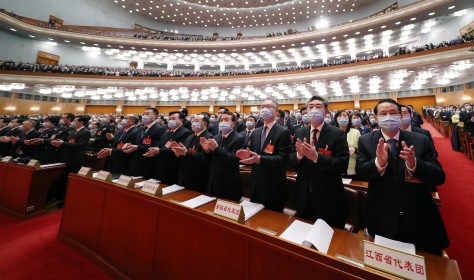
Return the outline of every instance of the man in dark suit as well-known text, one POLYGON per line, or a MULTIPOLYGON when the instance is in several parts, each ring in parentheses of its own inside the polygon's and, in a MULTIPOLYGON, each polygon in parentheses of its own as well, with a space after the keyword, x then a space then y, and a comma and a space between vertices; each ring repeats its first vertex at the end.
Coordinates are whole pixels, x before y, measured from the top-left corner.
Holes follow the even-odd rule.
POLYGON ((333 227, 344 229, 346 218, 348 214, 341 174, 344 174, 347 170, 349 159, 349 151, 346 134, 341 130, 325 123, 323 118, 327 115, 329 105, 327 100, 319 96, 313 96, 308 102, 307 106, 308 110, 308 114, 311 124, 298 129, 295 134, 296 142, 290 157, 290 164, 296 167, 298 174, 296 183, 297 187, 295 197, 297 216, 313 221, 317 219, 322 219, 333 227))
MULTIPOLYGON (((408 105, 408 106, 412 112, 413 115, 412 120, 412 126, 415 127, 421 128, 421 124, 423 124, 424 123, 422 118, 420 114, 415 111, 413 106, 412 105, 408 105)), ((432 111, 431 114, 432 116, 432 111)))
POLYGON ((105 116, 100 119, 101 123, 98 128, 93 140, 93 142, 91 146, 91 150, 98 151, 109 146, 109 141, 107 138, 107 134, 112 134, 112 136, 115 132, 115 126, 111 121, 111 117, 109 116, 105 116))
POLYGON ((413 116, 410 108, 404 105, 400 104, 401 110, 401 124, 400 128, 401 130, 413 132, 422 134, 428 137, 434 148, 434 141, 433 141, 431 133, 427 130, 422 128, 412 126, 412 120, 413 116))
POLYGON ((278 124, 286 129, 290 132, 290 135, 294 135, 293 126, 291 122, 290 121, 286 121, 285 123, 285 111, 284 111, 280 109, 278 111, 277 109, 276 116, 277 116, 276 121, 278 124))
POLYGON ((191 131, 192 127, 191 129, 191 123, 187 118, 189 113, 187 108, 181 108, 179 111, 184 115, 184 119, 183 124, 182 126, 188 130, 191 131))
POLYGON ((8 124, 12 121, 8 118, 3 118, 1 119, 0 120, 0 156, 7 156, 9 152, 8 145, 9 147, 9 143, 7 141, 7 137, 2 137, 5 136, 10 132, 11 128, 8 124))
POLYGON ((111 140, 111 148, 104 148, 98 153, 97 157, 102 158, 110 156, 110 172, 124 174, 128 173, 130 161, 131 163, 132 154, 123 152, 122 147, 126 144, 136 145, 138 128, 137 127, 138 122, 138 118, 135 114, 130 114, 125 116, 125 118, 119 123, 124 127, 116 133, 111 140))
POLYGON ((210 122, 207 129, 212 135, 217 135, 218 133, 218 127, 215 127, 214 123, 218 123, 218 118, 216 114, 210 114, 210 122), (213 130, 216 129, 216 131, 213 130))
POLYGON ((184 141, 192 133, 182 126, 185 118, 183 114, 179 111, 169 112, 168 126, 169 130, 166 132, 161 139, 160 143, 155 147, 149 147, 147 152, 142 155, 145 157, 151 158, 155 160, 154 167, 155 177, 162 182, 169 185, 177 183, 180 169, 180 162, 171 149, 184 141))
POLYGON ((264 121, 264 125, 253 132, 249 143, 248 148, 239 150, 236 154, 242 164, 247 164, 252 166, 250 178, 250 198, 252 202, 261 203, 268 209, 283 213, 284 205, 287 199, 286 178, 286 162, 291 149, 291 143, 290 132, 276 122, 276 116, 278 113, 278 102, 269 99, 264 101, 260 107, 260 113, 264 121))
POLYGON ((12 129, 7 125, 10 123, 10 119, 8 118, 0 118, 0 137, 5 135, 12 129))
POLYGON ((10 131, 8 131, 5 135, 0 137, 0 155, 3 156, 9 156, 13 155, 12 152, 13 144, 11 140, 13 138, 20 137, 18 136, 22 133, 22 129, 21 124, 23 123, 24 119, 18 118, 14 118, 9 122, 8 127, 10 127, 10 131))
POLYGON ((220 119, 221 115, 225 112, 229 112, 229 110, 225 107, 219 107, 218 113, 217 114, 217 118, 215 122, 211 125, 210 133, 214 135, 214 136, 219 134, 219 127, 220 119))
POLYGON ((440 213, 431 196, 431 187, 443 184, 445 180, 445 173, 437 160, 437 156, 432 144, 426 136, 405 131, 400 131, 401 113, 400 105, 392 99, 383 99, 378 102, 374 109, 381 130, 364 135, 359 139, 356 170, 357 174, 369 182, 367 205, 367 227, 370 235, 379 235, 404 242, 414 243, 418 250, 440 255, 442 250, 449 245, 448 239, 440 213))
POLYGON ((193 134, 189 135, 184 141, 170 149, 180 161, 180 166, 178 184, 188 189, 204 193, 206 190, 208 183, 210 168, 210 158, 203 150, 200 143, 200 138, 208 139, 212 137, 211 133, 206 130, 209 123, 209 118, 207 114, 201 113, 202 114, 195 115, 192 122, 192 126, 193 134))
POLYGON ((463 131, 466 132, 471 133, 471 136, 474 135, 474 113, 472 107, 473 106, 469 104, 465 104, 464 107, 465 110, 460 113, 459 117, 459 121, 462 122, 463 122, 464 126, 463 131))
POLYGON ((155 108, 146 108, 142 117, 142 126, 137 130, 136 137, 136 144, 127 143, 122 147, 122 151, 127 154, 133 154, 129 166, 128 174, 134 176, 142 176, 146 179, 153 178, 155 177, 155 158, 145 157, 144 154, 148 152, 149 148, 158 146, 166 130, 163 126, 159 125, 156 121, 160 112, 155 108))
POLYGON ((218 197, 235 201, 239 201, 243 193, 241 182, 239 164, 239 158, 234 154, 240 149, 244 148, 244 138, 233 129, 236 124, 237 120, 236 116, 227 110, 220 115, 219 127, 220 133, 212 138, 207 140, 203 138, 200 139, 201 146, 205 152, 210 154, 211 160, 211 166, 207 194, 218 197))
POLYGON ((251 116, 248 116, 245 124, 246 128, 244 131, 240 132, 240 136, 241 134, 243 136, 245 140, 244 145, 245 143, 245 147, 247 147, 250 139, 251 135, 255 129, 256 125, 256 119, 254 116, 250 115, 251 116))
POLYGON ((292 128, 293 132, 295 132, 304 125, 303 122, 302 117, 302 113, 300 112, 296 112, 295 115, 295 120, 292 125, 293 126, 292 128))
POLYGON ((237 124, 235 128, 235 130, 239 133, 240 133, 246 129, 246 127, 245 123, 242 118, 241 120, 241 116, 238 112, 234 112, 235 116, 236 114, 237 120, 237 124))
POLYGON ((70 125, 74 129, 74 133, 68 137, 67 141, 63 141, 62 139, 54 139, 49 143, 53 146, 60 149, 61 153, 61 162, 66 163, 66 167, 61 178, 53 183, 49 195, 49 203, 63 198, 66 192, 68 173, 77 173, 83 164, 85 158, 85 154, 90 138, 90 133, 86 128, 89 119, 85 116, 77 116, 70 125))
POLYGON ((12 148, 12 154, 16 157, 34 158, 37 154, 37 146, 33 145, 29 145, 29 141, 36 138, 40 136, 40 133, 36 130, 35 130, 33 122, 27 120, 22 123, 22 133, 18 136, 9 138, 13 145, 12 148))

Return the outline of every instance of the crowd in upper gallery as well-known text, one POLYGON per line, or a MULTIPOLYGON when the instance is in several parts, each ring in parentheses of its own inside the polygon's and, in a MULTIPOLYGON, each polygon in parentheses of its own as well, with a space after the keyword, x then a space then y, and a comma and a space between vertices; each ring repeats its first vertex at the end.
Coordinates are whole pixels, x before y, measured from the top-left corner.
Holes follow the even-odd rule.
MULTIPOLYGON (((192 77, 225 76, 248 75, 254 74, 273 73, 295 71, 307 69, 330 67, 336 65, 351 64, 365 61, 381 59, 387 57, 379 52, 371 55, 360 56, 352 59, 341 59, 329 61, 326 63, 316 63, 304 64, 300 66, 285 66, 274 68, 267 68, 243 70, 244 69, 219 71, 209 70, 203 70, 199 71, 191 70, 167 70, 156 68, 149 68, 139 69, 124 67, 79 66, 69 65, 50 65, 39 63, 20 62, 8 61, 0 61, 0 70, 11 70, 35 72, 45 72, 67 74, 98 75, 103 76, 127 76, 134 77, 138 76, 151 77, 192 77)), ((474 41, 474 35, 465 34, 452 40, 443 42, 436 44, 431 43, 419 46, 414 46, 410 49, 401 47, 391 55, 396 56, 436 49, 462 44, 474 41)))

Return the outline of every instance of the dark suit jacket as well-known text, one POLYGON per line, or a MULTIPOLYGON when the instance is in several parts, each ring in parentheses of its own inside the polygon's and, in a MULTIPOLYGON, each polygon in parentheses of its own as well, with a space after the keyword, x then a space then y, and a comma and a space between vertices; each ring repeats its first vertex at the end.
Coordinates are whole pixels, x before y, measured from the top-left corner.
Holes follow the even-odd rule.
POLYGON ((164 134, 158 146, 160 149, 159 154, 155 156, 155 165, 154 169, 157 179, 164 183, 170 185, 178 183, 178 180, 180 168, 180 162, 174 153, 170 149, 166 147, 166 143, 176 141, 174 142, 181 143, 185 141, 185 140, 192 132, 181 125, 175 132, 169 131, 164 134))
MULTIPOLYGON (((344 228, 346 218, 348 214, 341 174, 344 174, 347 170, 349 159, 349 151, 346 133, 338 128, 324 124, 321 130, 316 147, 318 151, 326 149, 331 152, 331 155, 318 152, 318 158, 316 164, 305 157, 298 162, 296 150, 294 147, 290 159, 290 163, 295 166, 298 174, 296 183, 297 187, 295 194, 296 211, 298 216, 307 216, 308 211, 314 213, 311 218, 316 219, 321 218, 333 227, 344 228)), ((296 131, 295 136, 302 141, 305 137, 309 142, 312 126, 305 126, 296 131)))
POLYGON ((463 122, 464 123, 464 127, 463 131, 471 133, 472 136, 474 133, 474 124, 471 120, 472 116, 474 116, 474 112, 461 111, 460 115, 459 116, 459 121, 463 122))
POLYGON ((126 174, 129 169, 129 165, 131 161, 133 154, 129 154, 123 153, 122 149, 117 146, 120 144, 124 144, 129 143, 134 145, 137 144, 137 135, 138 129, 136 126, 131 128, 125 133, 124 129, 117 132, 111 142, 112 148, 112 152, 110 158, 110 172, 115 173, 126 174))
MULTIPOLYGON (((412 122, 411 120, 411 122, 412 126, 421 128, 421 124, 423 124, 423 120, 420 114, 416 112, 413 112, 412 122)), ((431 117, 433 113, 431 110, 431 117)))
POLYGON ((219 123, 220 122, 216 121, 214 123, 209 126, 208 131, 214 136, 218 135, 219 133, 219 123))
POLYGON ((207 194, 230 200, 239 201, 243 193, 241 182, 239 164, 239 159, 235 154, 237 150, 244 148, 244 138, 234 130, 224 140, 221 133, 213 137, 217 142, 219 146, 214 151, 210 153, 211 157, 211 166, 207 194))
POLYGON ((247 130, 245 130, 239 133, 242 137, 243 136, 245 141, 244 142, 245 147, 247 147, 252 135, 255 130, 255 128, 249 136, 247 136, 247 130))
POLYGON ((155 169, 155 158, 144 157, 143 154, 147 152, 149 147, 158 147, 159 144, 166 130, 165 128, 157 123, 156 123, 147 130, 143 127, 138 127, 136 135, 136 141, 137 149, 132 155, 130 164, 128 174, 134 176, 144 176, 145 179, 154 178, 156 174, 155 169), (146 144, 148 140, 151 144, 146 144))
POLYGON ((190 135, 184 140, 183 144, 188 150, 185 156, 179 157, 180 163, 180 168, 178 184, 188 189, 204 193, 206 190, 208 183, 210 168, 210 156, 204 152, 199 142, 200 137, 207 139, 212 137, 211 133, 205 130, 197 138, 194 133, 190 135))
POLYGON ((260 164, 252 164, 252 169, 250 177, 250 197, 252 202, 264 204, 266 209, 282 212, 287 199, 286 176, 286 164, 291 148, 291 143, 290 132, 285 128, 277 123, 275 123, 268 133, 262 147, 261 143, 261 139, 264 127, 256 128, 252 134, 249 143, 249 148, 253 151, 260 155, 260 164), (265 147, 270 143, 274 146, 273 153, 269 153, 265 152, 265 147))
POLYGON ((0 136, 5 136, 11 129, 11 128, 7 126, 7 127, 4 128, 0 130, 0 136))
POLYGON ((85 153, 91 136, 89 131, 84 127, 80 130, 70 135, 67 140, 60 146, 61 154, 61 161, 66 163, 68 171, 71 172, 76 173, 80 168, 83 164, 85 157, 85 153))
POLYGON ((189 122, 189 120, 185 118, 183 123, 182 126, 190 131, 192 131, 192 124, 190 120, 189 122))
MULTIPOLYGON (((8 156, 10 152, 10 143, 1 143, 0 141, 0 156, 8 156)), ((5 127, 4 129, 0 130, 0 136, 5 136, 10 132, 11 128, 9 127, 5 127)))
POLYGON ((377 234, 385 237, 415 244, 416 248, 425 251, 440 253, 449 243, 442 219, 431 195, 431 187, 443 184, 445 180, 445 174, 437 159, 436 153, 432 144, 427 137, 420 134, 400 130, 399 144, 404 140, 408 146, 414 145, 417 163, 414 175, 421 183, 408 182, 405 177, 406 168, 405 163, 402 159, 393 160, 390 156, 388 164, 383 177, 378 173, 375 166, 376 148, 379 140, 382 136, 381 131, 375 131, 369 134, 360 137, 358 147, 356 171, 361 178, 369 181, 367 204, 367 227, 371 235, 377 234), (401 228, 402 219, 405 226, 401 228))
MULTIPOLYGON (((13 145, 10 141, 9 143, 0 143, 0 155, 3 156, 9 156, 13 155, 12 153, 13 149, 13 145)), ((19 137, 22 132, 18 127, 14 127, 16 128, 11 129, 7 132, 6 132, 4 136, 17 136, 19 137)))
POLYGON ((370 128, 366 127, 362 125, 358 128, 358 129, 361 135, 363 135, 371 132, 370 128))
POLYGON ((23 142, 26 140, 37 138, 41 135, 40 134, 37 130, 32 130, 27 134, 23 131, 19 136, 20 139, 12 146, 12 151, 11 153, 16 156, 23 157, 32 158, 36 158, 38 146, 32 145, 27 145, 23 142), (22 154, 17 154, 17 152, 20 148, 22 152, 22 154))
POLYGON ((265 121, 261 118, 259 118, 256 123, 256 128, 261 127, 263 126, 264 122, 265 121))

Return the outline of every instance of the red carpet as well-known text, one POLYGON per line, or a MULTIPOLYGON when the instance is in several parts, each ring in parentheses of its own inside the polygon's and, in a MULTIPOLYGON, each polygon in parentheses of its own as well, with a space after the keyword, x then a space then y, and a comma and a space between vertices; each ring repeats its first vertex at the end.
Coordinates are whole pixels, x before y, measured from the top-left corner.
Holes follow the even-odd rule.
POLYGON ((58 211, 26 221, 19 221, 0 213, 0 276, 1 280, 42 279, 111 279, 107 274, 98 268, 88 260, 56 239, 59 227, 62 211, 58 211))
POLYGON ((474 250, 474 240, 472 236, 474 232, 474 220, 470 215, 474 214, 474 162, 470 161, 467 156, 451 149, 451 139, 443 137, 428 123, 422 127, 431 131, 434 140, 436 148, 439 154, 439 160, 446 174, 446 183, 438 188, 438 190, 442 205, 441 212, 448 234, 450 242, 447 252, 450 258, 457 260, 463 279, 474 279, 474 259, 471 254, 474 250))

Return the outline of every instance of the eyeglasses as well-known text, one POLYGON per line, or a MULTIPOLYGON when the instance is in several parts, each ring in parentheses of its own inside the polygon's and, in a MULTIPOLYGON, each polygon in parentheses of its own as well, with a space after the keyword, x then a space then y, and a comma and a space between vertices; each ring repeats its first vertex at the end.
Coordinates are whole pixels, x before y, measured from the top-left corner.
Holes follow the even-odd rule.
POLYGON ((260 105, 259 109, 260 107, 260 109, 269 108, 270 109, 271 108, 275 108, 275 107, 269 104, 265 104, 267 105, 260 105))

